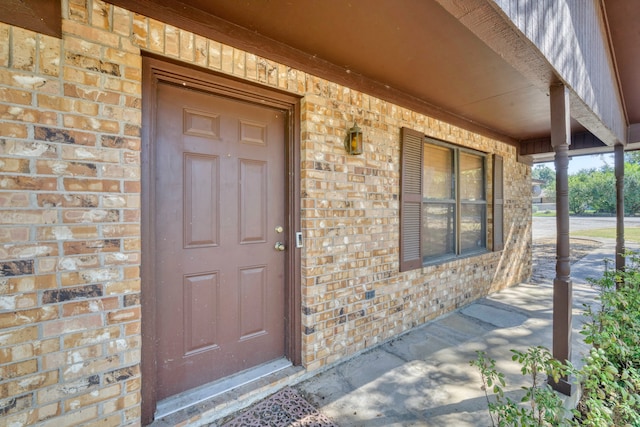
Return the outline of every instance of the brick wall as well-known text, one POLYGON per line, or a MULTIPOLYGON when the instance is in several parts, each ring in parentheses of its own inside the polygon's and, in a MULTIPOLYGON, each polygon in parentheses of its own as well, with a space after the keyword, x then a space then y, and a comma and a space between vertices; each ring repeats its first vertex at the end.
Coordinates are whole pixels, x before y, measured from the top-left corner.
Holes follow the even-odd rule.
POLYGON ((88 422, 114 426, 140 423, 140 205, 141 49, 302 96, 301 147, 302 226, 305 240, 302 256, 303 363, 313 370, 382 341, 494 290, 519 282, 530 274, 530 168, 517 162, 514 148, 260 57, 95 0, 63 0, 63 40, 0 24, 0 317, 0 425, 70 425, 88 422), (399 128, 406 125, 430 136, 505 157, 505 250, 405 273, 398 273, 399 128), (355 119, 365 134, 365 154, 353 157, 344 154, 342 138, 355 119), (365 299, 365 291, 375 290, 375 298, 365 299))
MULTIPOLYGON (((303 360, 308 368, 314 369, 360 351, 501 288, 526 280, 531 272, 530 250, 531 216, 529 167, 516 162, 515 148, 466 131, 340 86, 309 76, 308 94, 305 98, 304 110, 307 119, 304 124, 302 179, 304 211, 302 225, 307 238, 303 255, 303 360), (399 132, 404 125, 433 137, 504 158, 505 200, 505 248, 503 252, 489 253, 399 274, 399 132), (341 139, 354 120, 364 129, 365 155, 357 157, 346 156, 341 139), (365 292, 375 290, 374 299, 366 299, 365 292)), ((489 226, 488 247, 492 244, 489 226)), ((486 180, 491 183, 491 170, 486 180)), ((493 195, 489 187, 488 201, 493 195)))

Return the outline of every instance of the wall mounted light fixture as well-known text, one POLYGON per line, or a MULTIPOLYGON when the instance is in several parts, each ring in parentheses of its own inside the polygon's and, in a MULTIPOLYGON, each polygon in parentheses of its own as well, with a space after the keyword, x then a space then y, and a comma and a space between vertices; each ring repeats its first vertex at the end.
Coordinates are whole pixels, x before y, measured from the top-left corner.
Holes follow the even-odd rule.
POLYGON ((345 138, 344 145, 346 150, 348 154, 353 155, 359 155, 363 153, 363 136, 361 128, 360 129, 354 121, 354 125, 349 129, 345 138))

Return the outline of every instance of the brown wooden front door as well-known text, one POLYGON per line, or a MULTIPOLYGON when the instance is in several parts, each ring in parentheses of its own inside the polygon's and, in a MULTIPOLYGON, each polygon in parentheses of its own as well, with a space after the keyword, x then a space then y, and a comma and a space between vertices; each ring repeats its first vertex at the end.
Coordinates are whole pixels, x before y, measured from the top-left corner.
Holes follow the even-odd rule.
POLYGON ((154 224, 155 258, 157 399, 162 399, 285 355, 285 251, 276 249, 276 241, 284 242, 287 233, 285 219, 285 158, 286 113, 277 109, 166 83, 158 83, 156 95, 154 166, 155 185, 154 224))

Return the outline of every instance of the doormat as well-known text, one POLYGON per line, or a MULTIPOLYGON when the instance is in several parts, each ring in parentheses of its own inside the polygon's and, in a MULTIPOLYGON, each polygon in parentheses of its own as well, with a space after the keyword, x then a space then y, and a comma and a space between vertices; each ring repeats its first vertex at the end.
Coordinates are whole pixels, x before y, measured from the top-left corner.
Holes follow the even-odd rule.
POLYGON ((246 412, 222 426, 223 427, 255 427, 259 426, 280 427, 338 427, 334 423, 316 409, 294 390, 290 388, 285 388, 252 407, 247 410, 246 412))

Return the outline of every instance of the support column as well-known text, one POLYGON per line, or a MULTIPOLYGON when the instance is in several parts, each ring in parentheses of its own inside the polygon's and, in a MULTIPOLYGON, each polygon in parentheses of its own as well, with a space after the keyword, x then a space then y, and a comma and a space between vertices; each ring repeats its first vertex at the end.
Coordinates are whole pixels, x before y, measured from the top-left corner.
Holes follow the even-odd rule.
MULTIPOLYGON (((556 215, 557 239, 556 276, 554 280, 553 297, 553 355, 555 359, 563 363, 571 360, 572 302, 572 283, 570 275, 569 207, 568 188, 568 166, 569 160, 568 151, 571 140, 570 127, 569 95, 568 90, 564 85, 555 85, 550 87, 551 135, 551 142, 555 152, 556 186, 556 215)), ((574 387, 565 376, 556 383, 550 378, 549 383, 556 390, 566 395, 571 395, 574 387)))
POLYGON ((615 160, 616 194, 616 216, 617 220, 616 229, 616 271, 622 271, 625 267, 625 259, 623 255, 625 251, 624 242, 624 146, 620 144, 614 146, 615 160))

